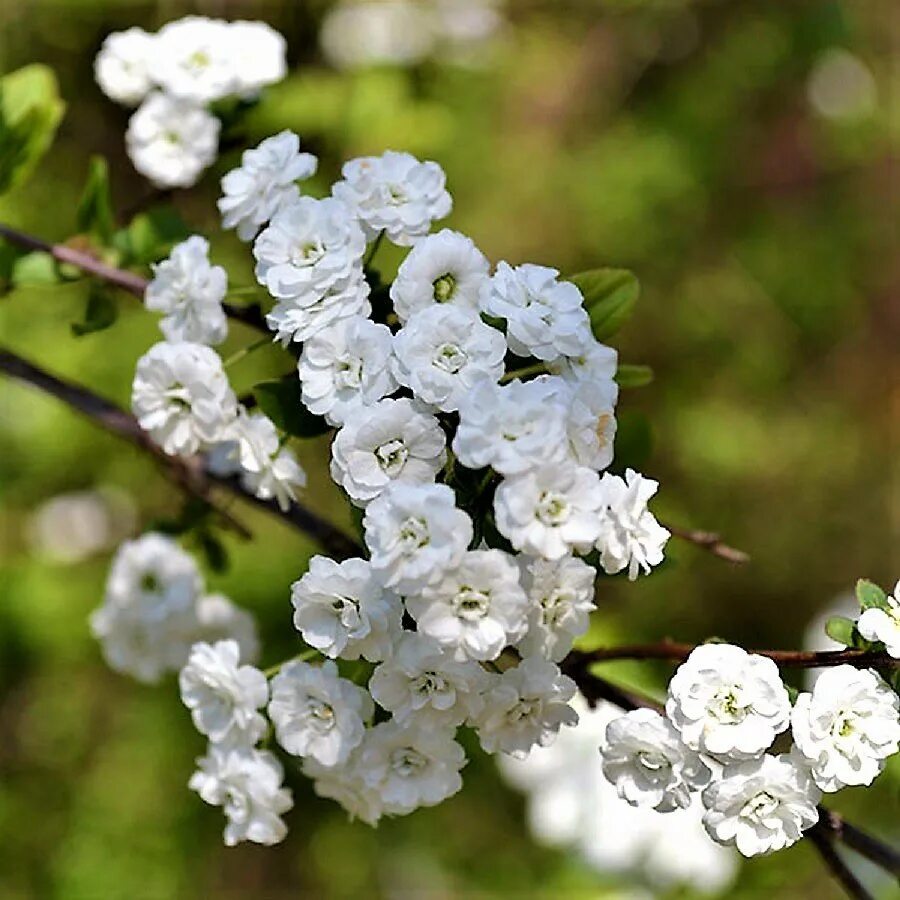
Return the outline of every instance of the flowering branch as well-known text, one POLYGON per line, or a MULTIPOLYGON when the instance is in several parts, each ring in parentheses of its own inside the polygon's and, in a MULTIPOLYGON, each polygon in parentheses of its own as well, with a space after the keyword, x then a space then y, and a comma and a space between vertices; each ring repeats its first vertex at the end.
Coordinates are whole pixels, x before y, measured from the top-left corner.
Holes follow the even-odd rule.
MULTIPOLYGON (((286 512, 281 510, 275 502, 261 499, 245 490, 236 476, 224 477, 215 476, 206 470, 201 457, 186 459, 166 455, 140 427, 132 415, 83 387, 61 380, 10 351, 0 348, 0 372, 27 383, 54 396, 108 430, 146 451, 162 464, 170 477, 186 491, 212 505, 210 498, 212 488, 218 484, 242 499, 268 511, 314 539, 333 556, 343 558, 358 555, 362 550, 338 528, 299 504, 295 504, 286 512)), ((250 537, 249 531, 225 511, 214 506, 218 514, 234 530, 246 538, 250 537)))
MULTIPOLYGON (((93 276, 142 300, 148 284, 147 279, 135 273, 108 265, 99 260, 90 253, 64 244, 55 244, 0 223, 0 236, 10 243, 32 251, 38 251, 48 253, 59 262, 71 265, 85 273, 93 276)), ((269 333, 263 316, 257 306, 242 307, 226 303, 222 306, 229 317, 252 328, 269 333)))

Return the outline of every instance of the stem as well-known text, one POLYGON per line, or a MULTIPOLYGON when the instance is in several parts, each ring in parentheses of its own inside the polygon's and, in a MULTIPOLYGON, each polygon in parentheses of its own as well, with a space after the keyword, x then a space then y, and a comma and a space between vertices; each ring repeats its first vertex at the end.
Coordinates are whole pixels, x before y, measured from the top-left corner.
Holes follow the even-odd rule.
POLYGON ((268 680, 280 671, 282 667, 291 662, 298 661, 303 662, 321 656, 320 651, 311 648, 303 652, 273 665, 262 672, 268 680))
POLYGON ((223 367, 227 368, 234 364, 258 349, 273 342, 270 337, 264 336, 248 345, 239 349, 223 361, 223 367))
POLYGON ((500 378, 500 383, 504 384, 518 378, 525 378, 532 375, 539 375, 549 373, 545 362, 539 362, 531 365, 516 369, 505 374, 500 378))
POLYGON ((673 536, 694 544, 710 552, 714 555, 722 559, 735 564, 745 564, 750 561, 750 556, 745 552, 729 546, 723 542, 717 533, 694 529, 689 529, 668 523, 659 523, 669 530, 673 536))
POLYGON ((835 849, 833 840, 829 833, 818 823, 807 832, 807 836, 812 842, 832 875, 844 889, 849 897, 859 900, 875 900, 872 896, 856 877, 835 849))
POLYGON ((385 233, 382 229, 377 235, 364 259, 363 266, 364 270, 370 267, 373 260, 384 239, 385 233))

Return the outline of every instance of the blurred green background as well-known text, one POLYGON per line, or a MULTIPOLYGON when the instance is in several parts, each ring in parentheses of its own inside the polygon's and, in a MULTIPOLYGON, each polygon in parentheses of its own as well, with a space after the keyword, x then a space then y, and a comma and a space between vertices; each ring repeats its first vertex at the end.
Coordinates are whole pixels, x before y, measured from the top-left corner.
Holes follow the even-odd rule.
MULTIPOLYGON (((151 194, 122 152, 128 112, 105 99, 92 81, 92 59, 105 33, 137 24, 150 29, 188 12, 266 20, 288 37, 292 72, 246 120, 248 143, 289 127, 321 158, 316 187, 324 193, 346 157, 395 147, 442 163, 456 204, 448 224, 469 234, 491 258, 544 263, 571 272, 600 265, 632 267, 644 286, 639 310, 616 340, 623 360, 653 365, 656 382, 620 398, 623 451, 662 486, 654 508, 663 520, 719 531, 754 558, 739 570, 675 540, 664 568, 635 584, 609 578, 600 587, 597 633, 611 639, 700 639, 715 634, 752 646, 799 646, 808 621, 863 575, 891 588, 898 574, 896 482, 900 292, 895 166, 900 140, 896 7, 888 0, 799 0, 524 2, 498 7, 503 23, 494 37, 461 60, 436 51, 413 65, 337 70, 324 57, 317 39, 329 2, 129 2, 122 0, 0 0, 0 72, 40 60, 56 69, 68 109, 56 143, 33 180, 0 200, 0 221, 58 240, 70 237, 91 154, 110 159, 116 208, 124 212, 151 194)), ((87 630, 87 615, 100 601, 110 545, 62 558, 41 505, 58 494, 100 489, 116 536, 178 511, 179 498, 145 457, 33 391, 3 382, 0 418, 0 894, 5 898, 415 898, 623 896, 623 881, 593 872, 573 854, 534 846, 524 825, 524 799, 501 782, 491 760, 473 751, 463 792, 442 806, 372 829, 354 824, 297 778, 289 838, 277 848, 221 847, 222 817, 185 788, 202 745, 170 681, 151 689, 109 672, 87 630)), ((20 287, 0 299, 0 336, 5 345, 126 405, 135 358, 158 338, 155 319, 123 295, 116 330, 74 339, 68 326, 82 315, 87 286, 73 282, 20 287)), ((262 514, 237 509, 258 537, 252 546, 226 536, 232 567, 208 581, 258 616, 268 665, 293 647, 288 588, 315 549, 262 514)), ((839 897, 809 844, 743 866, 729 897, 839 897)), ((239 157, 233 149, 194 188, 171 199, 186 220, 213 239, 213 258, 228 267, 233 286, 252 284, 248 252, 216 229, 217 180, 239 157)), ((900 767, 893 765, 874 790, 845 790, 831 804, 877 833, 900 840, 900 767)), ((325 443, 299 447, 312 484, 307 500, 338 521, 348 521, 342 500, 328 482, 325 443)), ((283 356, 256 354, 231 370, 238 390, 289 368, 283 356)), ((659 690, 668 669, 621 665, 609 674, 659 690)), ((251 339, 234 326, 225 353, 251 339)))

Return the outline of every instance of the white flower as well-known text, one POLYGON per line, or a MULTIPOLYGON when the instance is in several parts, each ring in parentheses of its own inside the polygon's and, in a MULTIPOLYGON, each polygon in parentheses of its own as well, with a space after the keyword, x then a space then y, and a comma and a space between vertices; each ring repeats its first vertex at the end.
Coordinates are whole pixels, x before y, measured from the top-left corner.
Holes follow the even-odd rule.
POLYGON ((765 755, 757 759, 726 766, 723 776, 704 790, 702 797, 706 811, 703 821, 709 835, 721 844, 734 844, 745 857, 764 855, 791 845, 801 838, 802 832, 818 822, 817 804, 821 795, 811 780, 807 769, 790 756, 783 754, 779 756, 765 755))
POLYGON ((155 36, 137 27, 133 27, 121 32, 113 32, 105 38, 94 62, 94 72, 97 83, 105 95, 114 101, 130 106, 137 105, 153 87, 150 71, 155 53, 155 36))
POLYGON ((423 586, 439 581, 443 574, 459 564, 473 536, 473 525, 468 515, 455 507, 455 495, 448 486, 441 484, 421 485, 395 482, 366 508, 363 520, 366 544, 370 552, 372 569, 385 585, 401 593, 417 593, 423 586))
POLYGON ((648 479, 631 469, 626 469, 625 479, 605 472, 600 483, 603 499, 600 534, 596 544, 604 571, 610 575, 628 568, 628 578, 634 581, 641 569, 645 574, 664 559, 664 547, 670 536, 669 531, 661 526, 646 506, 658 487, 658 482, 648 479))
MULTIPOLYGON (((616 431, 615 407, 618 396, 618 386, 612 381, 593 382, 584 380, 564 389, 560 386, 560 400, 567 400, 567 433, 570 451, 575 463, 598 471, 606 468, 613 461, 613 448, 616 431)), ((546 377, 548 381, 558 382, 555 378, 546 377)))
POLYGON ((575 681, 562 674, 555 664, 537 657, 522 659, 517 667, 505 671, 496 678, 494 686, 484 694, 484 709, 473 721, 483 749, 490 753, 503 752, 518 758, 526 756, 534 746, 547 746, 554 741, 562 725, 575 726, 578 722, 578 715, 569 703, 576 693, 575 681))
POLYGON ((236 228, 239 239, 246 241, 253 240, 260 228, 272 219, 274 215, 300 197, 296 182, 311 177, 317 169, 317 158, 312 154, 300 152, 300 139, 295 133, 286 130, 264 140, 257 147, 244 151, 241 158, 241 166, 228 172, 221 180, 223 195, 216 203, 222 216, 222 226, 226 229, 236 228))
POLYGON ((162 342, 156 344, 138 360, 132 387, 132 409, 141 427, 170 455, 190 455, 224 438, 237 413, 237 403, 223 369, 220 357, 207 346, 186 342, 174 343, 162 342))
POLYGON ((411 719, 427 729, 459 725, 481 708, 480 690, 484 688, 488 676, 476 662, 459 662, 435 641, 421 633, 404 632, 398 641, 391 656, 376 668, 369 682, 369 689, 374 700, 383 708, 391 713, 399 724, 411 719))
POLYGON ((222 98, 234 92, 236 87, 235 71, 230 59, 232 45, 228 23, 199 16, 189 16, 165 24, 157 33, 154 57, 152 62, 154 79, 168 95, 199 104, 205 104, 222 98))
POLYGON ((277 758, 271 753, 247 748, 230 748, 212 744, 206 756, 197 760, 198 768, 189 781, 189 785, 206 803, 223 807, 228 823, 224 832, 224 842, 229 847, 246 840, 265 845, 277 844, 285 837, 287 830, 280 816, 292 807, 291 791, 282 787, 283 769, 277 758))
POLYGON ((515 381, 501 387, 489 381, 479 382, 461 402, 459 408, 460 420, 452 446, 460 462, 469 468, 480 468, 489 465, 501 474, 511 476, 563 460, 567 453, 567 407, 539 380, 524 382, 515 381))
POLYGON ((413 314, 394 337, 394 373, 400 383, 410 388, 415 397, 446 412, 455 410, 474 385, 483 380, 497 382, 503 373, 506 342, 501 332, 485 324, 476 312, 456 306, 430 306, 413 314))
POLYGON ((588 630, 590 613, 595 609, 594 596, 595 569, 575 557, 565 557, 557 561, 523 558, 519 560, 522 576, 522 582, 528 598, 528 632, 517 644, 522 656, 542 656, 558 663, 567 655, 572 646, 574 639, 588 630))
POLYGON ((240 651, 239 656, 241 662, 252 663, 257 660, 259 652, 259 642, 255 620, 251 614, 237 606, 228 598, 220 594, 212 594, 201 597, 196 608, 198 624, 195 640, 211 643, 221 640, 232 640, 237 642, 240 651))
POLYGON ((584 308, 582 295, 573 283, 558 280, 559 272, 554 269, 530 264, 526 264, 513 268, 505 262, 500 262, 492 279, 482 289, 481 308, 490 315, 507 319, 507 339, 511 350, 519 356, 534 356, 543 360, 553 360, 560 356, 577 357, 588 348, 593 340, 588 316, 584 308))
POLYGON ((344 164, 342 171, 343 179, 333 185, 332 195, 353 209, 364 229, 368 240, 373 240, 381 231, 394 243, 401 246, 410 246, 427 234, 433 221, 447 216, 452 209, 452 199, 445 189, 445 174, 436 162, 421 162, 408 153, 387 151, 382 156, 353 159, 344 164))
POLYGON ((362 407, 370 406, 398 388, 389 364, 393 351, 393 338, 388 328, 360 315, 340 320, 316 333, 305 342, 298 364, 298 373, 302 386, 302 402, 314 414, 323 415, 331 425, 338 426, 355 417, 362 407))
POLYGON ((276 339, 286 346, 292 341, 299 342, 308 340, 327 327, 344 318, 362 316, 368 316, 371 312, 369 297, 370 288, 361 268, 352 272, 346 280, 337 282, 320 296, 316 294, 307 294, 297 298, 279 300, 265 317, 268 327, 276 333, 276 339))
POLYGON ((699 756, 683 744, 678 733, 662 715, 652 709, 638 709, 629 712, 612 721, 607 727, 605 744, 601 746, 604 774, 615 786, 619 797, 633 806, 647 806, 663 812, 687 808, 691 805, 690 792, 704 787, 709 783, 712 772, 699 756))
POLYGON ((892 596, 887 597, 888 610, 874 607, 864 610, 858 619, 857 628, 860 634, 868 640, 884 642, 887 653, 894 658, 900 658, 900 581, 898 581, 892 596))
POLYGON ((167 340, 173 342, 188 341, 215 346, 225 340, 228 330, 227 320, 222 304, 227 291, 227 275, 223 267, 211 265, 209 259, 209 242, 202 237, 194 235, 173 248, 167 259, 153 266, 154 277, 148 284, 144 297, 145 304, 148 309, 166 314, 159 325, 167 340))
POLYGON ((900 702, 895 692, 873 670, 860 670, 850 665, 841 665, 826 670, 817 680, 811 693, 800 693, 791 714, 792 732, 797 749, 805 758, 815 782, 823 791, 834 792, 848 785, 870 785, 883 769, 886 759, 900 749, 900 702))
POLYGON ((360 770, 367 785, 379 793, 386 813, 404 815, 419 807, 436 805, 459 791, 462 786, 462 779, 459 773, 466 761, 462 747, 454 741, 452 729, 426 729, 413 724, 401 725, 393 720, 377 725, 369 730, 360 754, 360 770))
POLYGON ((160 188, 186 188, 195 184, 204 170, 213 163, 217 155, 220 121, 203 108, 160 92, 153 92, 147 96, 129 120, 126 136, 126 149, 135 169, 160 188))
POLYGON ((404 399, 385 399, 359 410, 338 432, 332 444, 331 476, 337 484, 341 485, 356 505, 363 506, 381 494, 390 483, 423 483, 432 482, 446 461, 445 435, 437 419, 410 400, 404 399))
POLYGON ((90 617, 91 632, 100 642, 104 657, 111 668, 146 682, 157 682, 164 672, 180 668, 184 664, 196 634, 196 603, 202 589, 202 578, 194 560, 169 537, 155 533, 148 533, 135 540, 122 543, 113 560, 107 580, 103 604, 90 617))
POLYGON ((302 768, 303 774, 313 780, 313 789, 318 796, 333 800, 343 807, 352 821, 358 819, 371 826, 375 825, 382 816, 383 806, 380 794, 366 783, 360 769, 359 758, 360 754, 357 748, 343 766, 324 766, 311 757, 304 758, 302 768))
POLYGON ((770 747, 776 736, 787 728, 791 709, 788 693, 772 660, 726 644, 707 644, 696 647, 670 680, 666 713, 686 744, 692 749, 725 761, 757 757, 770 747))
POLYGON ((573 551, 586 552, 601 532, 599 515, 603 497, 597 472, 569 463, 553 463, 536 470, 504 480, 497 488, 494 498, 494 510, 497 529, 520 551, 552 560, 559 559, 573 551))
POLYGON ((287 75, 286 42, 283 36, 263 21, 244 21, 238 20, 228 24, 229 60, 232 71, 234 91, 244 97, 253 97, 264 87, 281 81, 287 75))
POLYGON ((349 681, 339 677, 336 664, 329 660, 319 666, 300 661, 286 663, 271 681, 272 698, 267 708, 280 745, 291 754, 315 759, 324 766, 340 765, 346 762, 352 750, 361 743, 365 730, 364 720, 370 717, 374 711, 371 698, 366 691, 349 681))
POLYGON ((256 711, 268 701, 268 684, 264 674, 252 666, 239 664, 240 648, 236 641, 224 640, 214 644, 196 643, 192 648, 187 662, 179 674, 179 685, 182 701, 189 710, 196 728, 213 742, 253 745, 261 738, 266 728, 265 718, 256 711))
POLYGON ((248 414, 242 408, 233 429, 237 442, 237 453, 242 471, 242 482, 245 488, 258 497, 265 500, 275 499, 282 510, 286 511, 296 499, 294 488, 306 486, 306 474, 289 448, 282 447, 278 432, 274 424, 265 414, 258 412, 248 414))
POLYGON ((399 599, 383 589, 373 574, 368 561, 356 558, 339 563, 327 557, 315 556, 310 560, 308 572, 292 585, 292 603, 294 607, 294 624, 306 643, 332 658, 357 659, 361 656, 373 662, 384 659, 390 653, 392 634, 400 630, 401 611, 399 599))
POLYGON ((496 659, 507 645, 515 644, 526 630, 527 598, 519 582, 519 570, 512 557, 498 549, 468 551, 456 566, 446 572, 441 580, 405 598, 407 609, 417 623, 419 631, 430 636, 459 659, 489 660, 496 659))
POLYGON ((447 229, 443 229, 437 233, 424 237, 416 243, 399 267, 396 277, 390 288, 390 297, 399 320, 404 323, 413 313, 441 303, 448 303, 478 311, 480 291, 488 279, 489 261, 466 235, 447 229))
POLYGON ((359 273, 366 239, 349 209, 333 198, 317 199, 301 196, 275 214, 267 227, 259 234, 253 245, 253 255, 257 261, 255 271, 258 281, 277 299, 292 299, 302 306, 311 306, 330 292, 340 292, 351 278, 359 273))
POLYGON ((547 368, 552 374, 557 375, 572 383, 577 384, 585 381, 596 384, 601 383, 615 385, 614 379, 617 371, 618 355, 616 350, 591 338, 586 344, 585 349, 573 356, 562 356, 547 362, 547 368))

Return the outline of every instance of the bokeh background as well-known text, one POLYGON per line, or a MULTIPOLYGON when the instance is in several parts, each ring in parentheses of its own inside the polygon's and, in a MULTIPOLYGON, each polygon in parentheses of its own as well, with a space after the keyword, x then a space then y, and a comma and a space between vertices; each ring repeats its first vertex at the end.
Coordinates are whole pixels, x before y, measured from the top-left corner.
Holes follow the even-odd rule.
MULTIPOLYGON (((644 286, 638 311, 616 340, 623 360, 653 365, 656 382, 620 398, 622 455, 662 482, 656 513, 678 524, 718 530, 754 558, 740 569, 673 540, 665 567, 634 585, 616 577, 601 583, 595 638, 697 640, 716 634, 750 646, 800 646, 808 623, 864 575, 890 588, 898 575, 897 449, 900 292, 895 165, 900 141, 897 53, 900 19, 890 0, 606 0, 498 3, 486 20, 450 14, 454 27, 429 40, 406 26, 398 42, 333 26, 324 49, 319 36, 331 2, 0 0, 0 72, 40 60, 57 70, 68 109, 55 146, 28 185, 0 199, 0 220, 52 239, 68 238, 92 153, 111 161, 115 207, 125 216, 151 193, 123 154, 127 113, 105 99, 92 80, 92 59, 105 33, 137 24, 152 29, 187 12, 266 20, 288 37, 292 72, 246 119, 244 140, 252 143, 287 126, 321 159, 316 188, 324 193, 346 157, 395 147, 442 163, 456 204, 448 224, 469 234, 491 258, 545 263, 570 273, 599 265, 631 267, 644 286)), ((525 801, 473 747, 464 792, 438 808, 368 829, 296 781, 290 836, 279 848, 222 848, 220 811, 206 806, 184 786, 203 744, 177 698, 174 680, 150 689, 109 672, 86 628, 116 541, 177 510, 180 500, 148 459, 33 391, 2 383, 0 406, 0 896, 11 898, 309 898, 636 897, 643 878, 599 873, 570 851, 536 845, 525 826, 525 801)), ((135 358, 157 339, 155 319, 124 295, 115 330, 74 339, 68 326, 81 316, 87 289, 81 281, 48 286, 37 281, 0 297, 0 338, 15 350, 126 405, 135 358)), ((256 614, 265 640, 265 665, 288 655, 293 645, 288 589, 315 548, 264 515, 239 509, 258 537, 252 545, 226 536, 231 565, 208 582, 256 614)), ((839 897, 806 843, 742 867, 728 897, 839 897)), ((214 255, 238 286, 253 283, 247 252, 216 228, 216 181, 239 157, 229 149, 198 186, 169 200, 184 218, 212 238, 214 255)), ((875 790, 845 790, 831 804, 879 834, 900 838, 900 770, 893 764, 875 790)), ((299 451, 312 479, 307 499, 336 521, 347 522, 345 507, 326 477, 327 446, 311 441, 299 451)), ((231 370, 238 390, 286 369, 283 357, 263 352, 231 370)), ((660 691, 667 667, 610 665, 610 676, 660 691)), ((650 888, 663 896, 694 897, 696 887, 650 888)), ((234 327, 225 352, 251 338, 234 327)))

